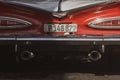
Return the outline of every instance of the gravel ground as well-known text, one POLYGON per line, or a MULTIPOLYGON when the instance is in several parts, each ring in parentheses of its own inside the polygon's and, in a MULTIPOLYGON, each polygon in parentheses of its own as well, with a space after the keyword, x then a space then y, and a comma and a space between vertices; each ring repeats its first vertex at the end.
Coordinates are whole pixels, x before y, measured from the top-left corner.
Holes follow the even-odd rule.
MULTIPOLYGON (((8 70, 10 71, 6 70, 7 71, 2 70, 0 73, 0 80, 120 80, 120 71, 111 71, 111 69, 109 70, 100 68, 100 67, 95 69, 95 67, 84 66, 82 67, 70 67, 68 68, 70 69, 61 67, 57 68, 50 68, 44 67, 44 69, 42 69, 38 67, 29 67, 29 69, 24 68, 24 69, 16 71, 17 70, 8 70), (100 69, 102 70, 99 70, 100 69)), ((20 69, 22 68, 17 68, 20 69)))
POLYGON ((48 73, 40 72, 36 72, 32 73, 34 72, 30 72, 16 73, 7 72, 3 73, 0 73, 0 80, 120 80, 120 73, 113 74, 109 74, 99 75, 92 73, 48 73))

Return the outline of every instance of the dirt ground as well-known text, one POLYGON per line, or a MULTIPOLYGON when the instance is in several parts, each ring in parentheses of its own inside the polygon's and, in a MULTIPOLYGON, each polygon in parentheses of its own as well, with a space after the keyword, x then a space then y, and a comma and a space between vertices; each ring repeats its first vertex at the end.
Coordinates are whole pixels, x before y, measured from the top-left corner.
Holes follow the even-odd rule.
POLYGON ((27 68, 18 67, 20 68, 14 68, 13 70, 9 68, 8 70, 2 70, 0 73, 0 80, 120 80, 120 71, 112 69, 104 68, 104 69, 100 67, 99 67, 95 69, 95 67, 89 66, 84 66, 80 67, 75 65, 74 67, 69 66, 65 67, 64 66, 62 67, 58 66, 60 67, 54 68, 56 67, 52 67, 50 68, 49 66, 45 67, 30 67, 30 66, 27 68))
POLYGON ((42 72, 23 72, 19 73, 7 72, 1 72, 0 75, 0 80, 120 80, 120 73, 102 74, 87 73, 82 73, 76 72, 74 73, 75 72, 71 73, 73 72, 60 73, 56 72, 58 73, 54 73, 42 72))

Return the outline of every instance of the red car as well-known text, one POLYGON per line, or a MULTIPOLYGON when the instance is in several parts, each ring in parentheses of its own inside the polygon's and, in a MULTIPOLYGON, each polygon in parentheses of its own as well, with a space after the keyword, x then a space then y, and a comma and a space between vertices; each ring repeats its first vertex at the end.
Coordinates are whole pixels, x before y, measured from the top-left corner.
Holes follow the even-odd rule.
POLYGON ((7 58, 3 58, 8 55, 9 59, 10 57, 16 58, 16 62, 31 63, 31 62, 36 63, 34 62, 42 63, 46 63, 49 61, 58 63, 62 61, 65 62, 72 63, 70 62, 75 61, 79 63, 84 62, 97 62, 105 60, 109 58, 110 56, 108 55, 115 55, 119 53, 120 52, 119 48, 120 42, 120 2, 117 0, 63 0, 0 0, 0 45, 1 52, 5 55, 1 56, 2 61, 3 60, 9 60, 7 58))

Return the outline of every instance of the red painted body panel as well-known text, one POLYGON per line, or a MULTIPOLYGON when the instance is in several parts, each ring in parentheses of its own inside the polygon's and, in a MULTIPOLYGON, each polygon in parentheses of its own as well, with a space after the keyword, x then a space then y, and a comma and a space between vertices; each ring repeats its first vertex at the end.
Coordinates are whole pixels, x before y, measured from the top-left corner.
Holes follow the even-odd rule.
POLYGON ((4 16, 17 18, 25 20, 31 22, 33 24, 30 28, 22 29, 17 29, 7 30, 1 29, 0 32, 1 35, 5 34, 8 35, 17 35, 17 34, 21 35, 30 34, 45 35, 49 34, 58 35, 62 35, 65 33, 45 33, 43 27, 44 29, 44 24, 49 23, 60 23, 69 22, 74 23, 78 25, 78 31, 76 33, 72 33, 72 34, 77 35, 109 35, 107 34, 112 35, 120 34, 120 30, 100 30, 91 28, 87 26, 88 23, 98 18, 104 18, 111 17, 120 16, 120 3, 118 2, 113 2, 115 3, 106 4, 90 8, 89 8, 82 10, 77 11, 67 15, 67 16, 60 20, 52 16, 52 13, 41 10, 39 10, 32 8, 27 7, 18 5, 8 4, 0 3, 0 16, 4 16))

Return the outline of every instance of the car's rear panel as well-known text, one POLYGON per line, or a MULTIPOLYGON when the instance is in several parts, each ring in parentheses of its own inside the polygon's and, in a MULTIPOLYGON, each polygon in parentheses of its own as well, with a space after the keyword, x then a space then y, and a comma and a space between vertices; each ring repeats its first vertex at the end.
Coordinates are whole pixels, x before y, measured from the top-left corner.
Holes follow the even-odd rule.
MULTIPOLYGON (((21 62, 23 63, 30 62, 36 63, 36 62, 44 64, 50 61, 54 63, 56 63, 60 61, 71 63, 71 61, 86 62, 95 62, 107 59, 109 54, 108 49, 113 47, 113 52, 116 47, 119 53, 118 47, 119 49, 120 35, 119 37, 120 31, 119 27, 120 21, 119 23, 120 11, 120 3, 118 2, 101 3, 96 5, 92 6, 79 7, 74 9, 64 11, 59 13, 59 9, 57 13, 57 11, 52 11, 52 12, 42 9, 29 6, 22 4, 22 5, 18 3, 17 4, 4 1, 0 3, 0 20, 1 24, 0 28, 0 35, 2 35, 2 37, 0 37, 1 49, 4 54, 13 55, 13 57, 15 53, 16 62, 21 62), (110 18, 114 16, 117 22, 117 28, 115 29, 111 29, 112 24, 112 20, 111 19, 110 30, 109 27, 104 29, 99 27, 97 27, 91 26, 92 22, 99 19, 105 20, 104 19, 108 18, 112 19, 110 18), (72 32, 68 30, 68 32, 63 30, 56 29, 56 31, 53 31, 51 27, 47 28, 47 32, 46 30, 46 26, 52 25, 56 26, 53 24, 60 25, 70 25, 75 24, 77 31, 75 30, 72 32), (6 52, 5 49, 2 49, 3 44, 5 46, 7 50, 11 50, 8 52, 6 52), (12 49, 7 49, 10 45, 12 49), (113 46, 113 45, 117 45, 118 46, 113 46)), ((98 23, 97 25, 104 26, 105 28, 104 24, 100 24, 98 23)))

